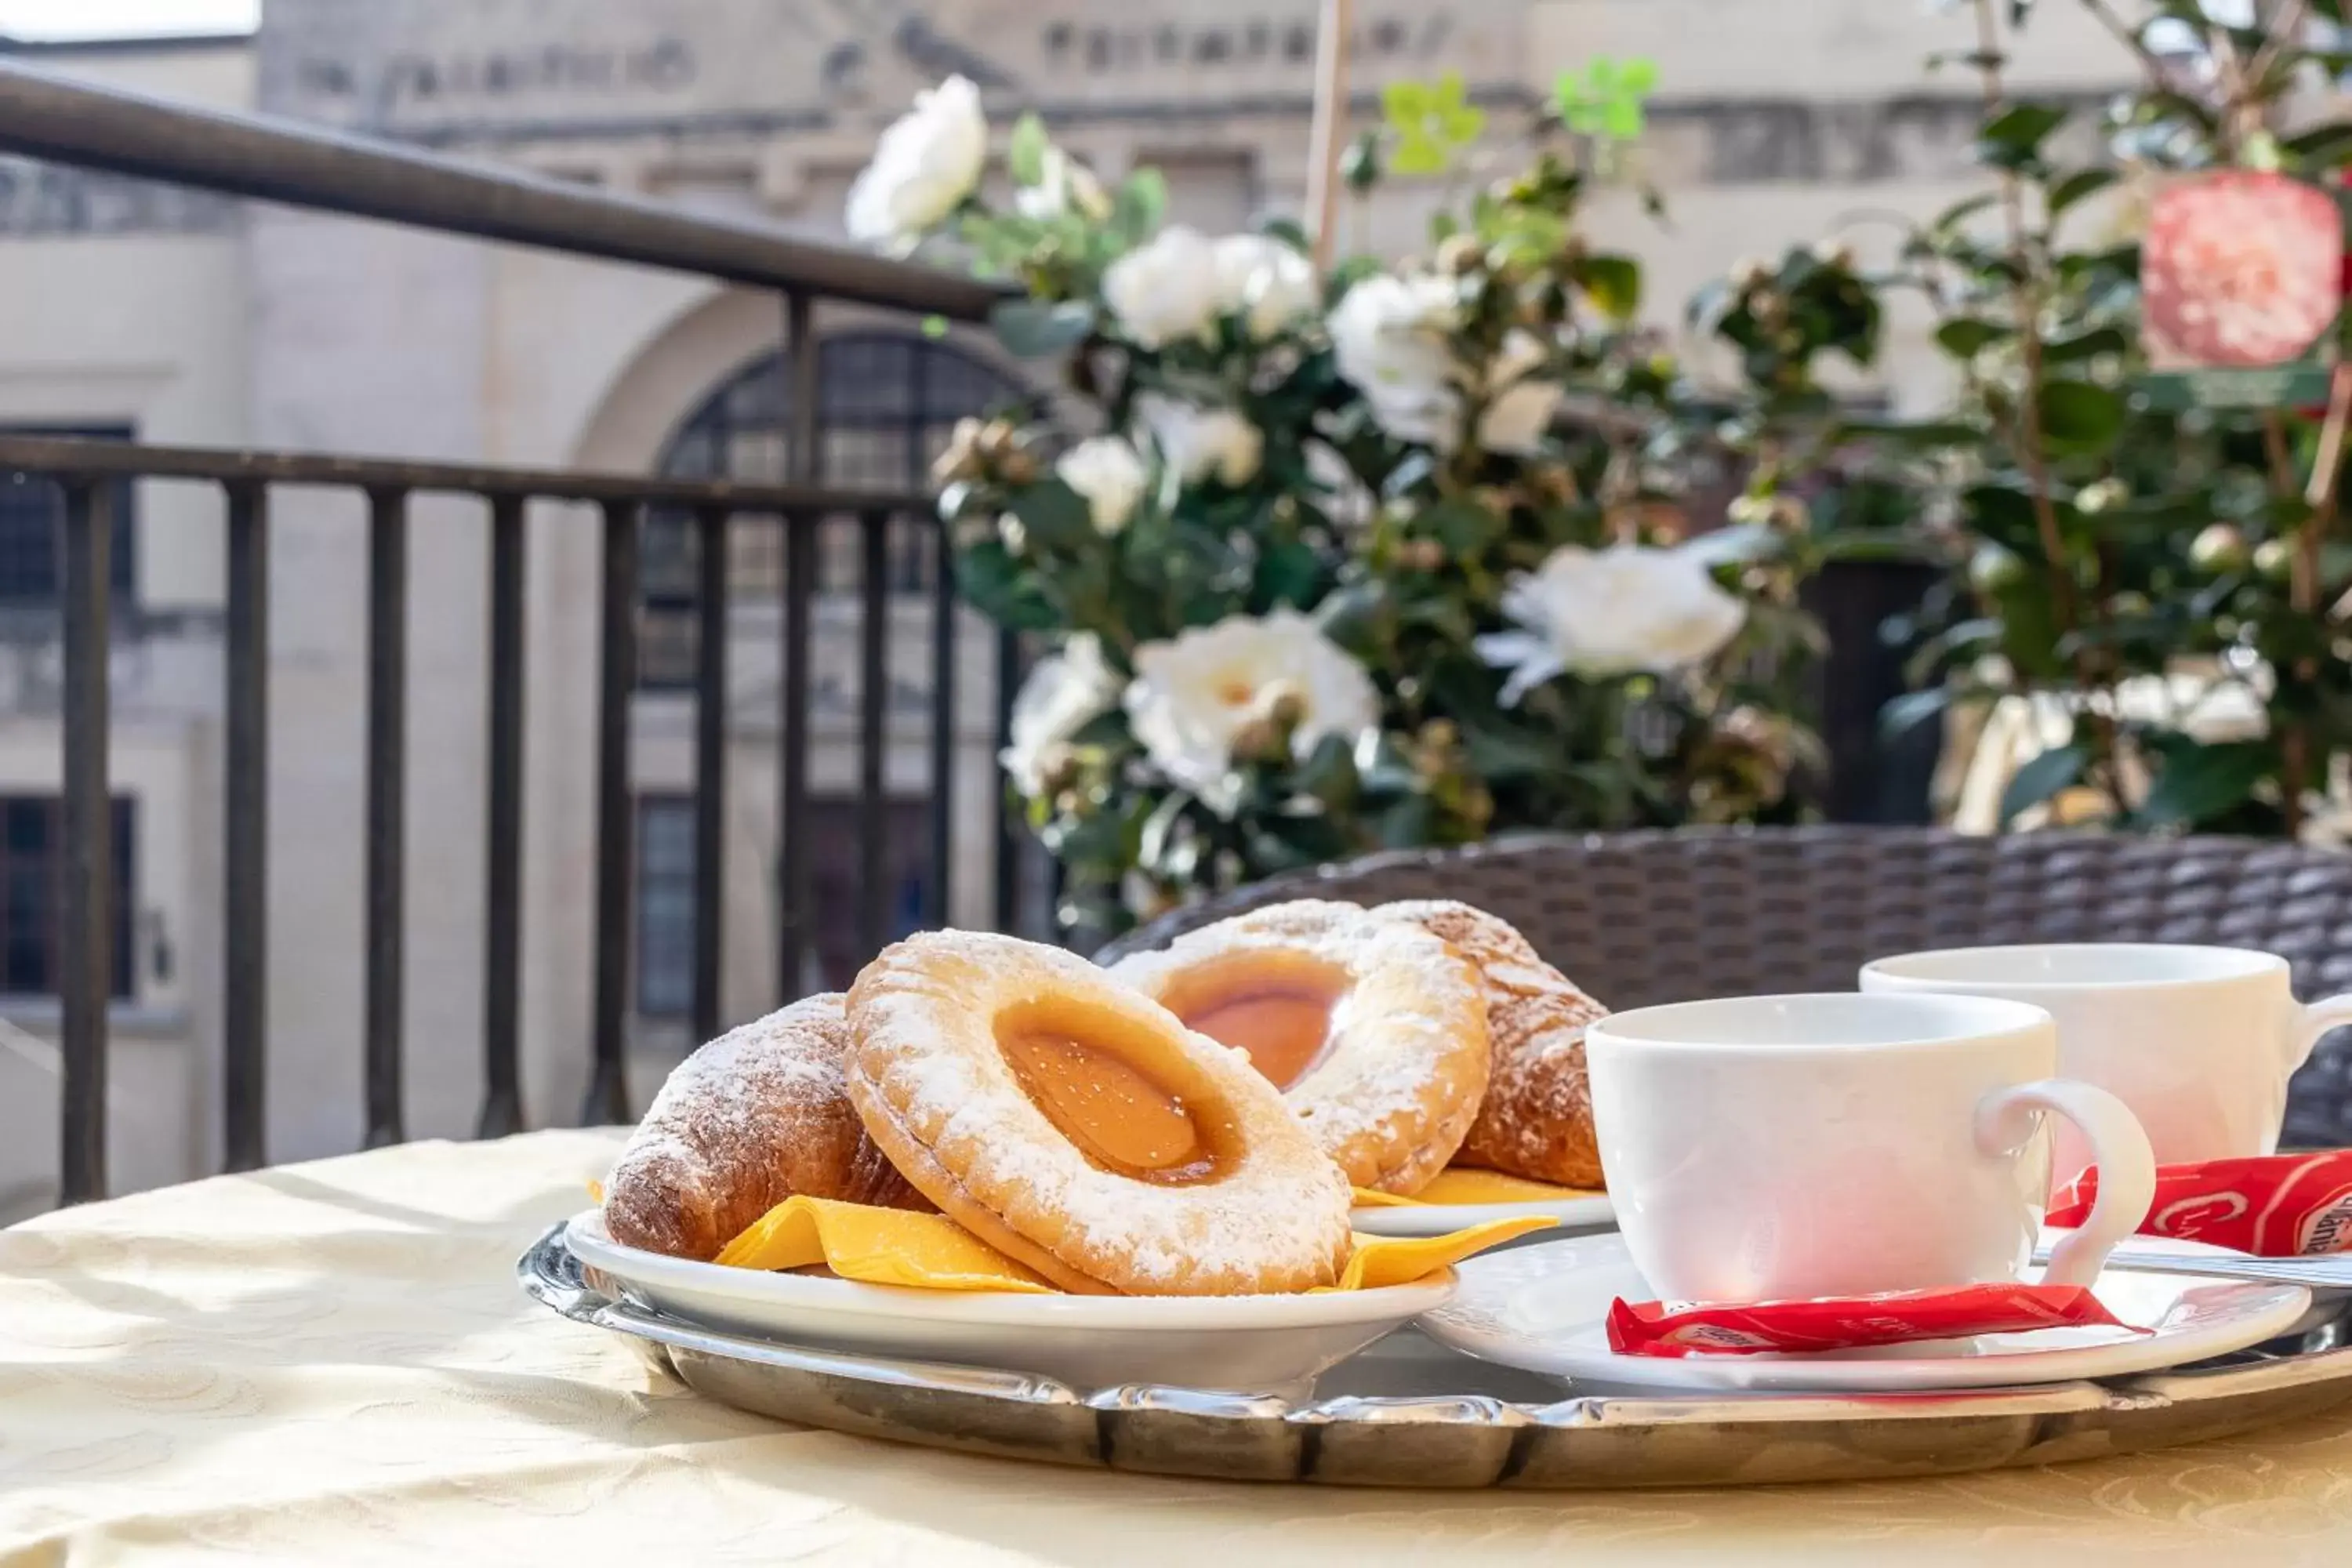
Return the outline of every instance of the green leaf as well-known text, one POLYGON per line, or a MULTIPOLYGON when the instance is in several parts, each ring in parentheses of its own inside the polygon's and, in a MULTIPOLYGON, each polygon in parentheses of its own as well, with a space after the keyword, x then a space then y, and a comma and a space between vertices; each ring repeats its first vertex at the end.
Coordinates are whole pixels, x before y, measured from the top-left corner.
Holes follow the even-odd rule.
POLYGON ((1435 174, 1450 166, 1455 154, 1484 134, 1486 111, 1467 102, 1464 80, 1459 71, 1448 71, 1433 84, 1404 80, 1391 82, 1382 89, 1383 114, 1397 144, 1390 166, 1407 174, 1435 174))
POLYGON ((1192 799, 1189 794, 1178 790, 1163 799, 1146 820, 1141 830, 1139 857, 1141 867, 1148 870, 1164 872, 1175 842, 1175 832, 1192 799))
POLYGON ((2092 168, 2077 171, 2065 176, 2050 186, 2046 198, 2049 214, 2053 218, 2081 201, 2114 184, 2119 177, 2117 171, 2105 168, 2092 168))
POLYGON ((1121 184, 1114 202, 1112 227, 1129 245, 1137 244, 1157 230, 1165 214, 1169 192, 1164 175, 1157 168, 1148 166, 1136 171, 1121 184))
POLYGON ((1292 780, 1295 788, 1321 802, 1328 810, 1345 811, 1352 807, 1359 792, 1360 782, 1349 742, 1339 735, 1326 736, 1298 766, 1292 780))
POLYGON ((1023 113, 1013 126, 1007 143, 1007 170, 1014 184, 1024 189, 1044 183, 1049 139, 1044 121, 1034 111, 1023 113))
POLYGON ((1385 656, 1385 643, 1392 636, 1396 618, 1391 586, 1383 582, 1364 582, 1349 585, 1326 597, 1316 612, 1318 626, 1326 637, 1349 652, 1370 663, 1385 656))
POLYGON ((1089 503, 1064 480, 1054 477, 1017 491, 1009 498, 1010 510, 1021 521, 1032 543, 1066 549, 1080 545, 1095 536, 1089 503))
POLYGON ((1044 594, 1035 573, 992 540, 969 548, 960 556, 957 568, 958 584, 967 600, 1002 627, 1017 630, 1052 630, 1065 625, 1062 611, 1044 594))
POLYGON ((2044 381, 2037 400, 2044 443, 2053 449, 2090 454, 2103 451, 2112 446, 2124 428, 2127 413, 2122 394, 2109 388, 2078 381, 2044 381))
POLYGON ((2051 364, 2074 363, 2105 354, 2121 354, 2128 352, 2129 342, 2122 330, 2108 326, 2095 328, 2067 337, 2054 339, 2044 344, 2042 352, 2043 363, 2051 364))
POLYGON ((1304 607, 1313 603, 1323 582, 1323 560, 1317 551, 1301 542, 1290 541, 1267 546, 1259 558, 1252 605, 1265 610, 1282 605, 1304 607))
POLYGON ((2020 104, 2008 108, 1986 122, 1978 135, 1979 156, 1996 166, 2015 169, 2039 159, 2042 141, 2067 119, 2066 110, 2049 105, 2020 104))
POLYGON ((1391 849, 1419 847, 1429 843, 1435 826, 1434 806, 1427 796, 1415 794, 1402 798, 1379 815, 1374 826, 1382 846, 1391 849))
POLYGON ((1979 446, 1985 438, 1985 433, 1975 426, 1957 421, 1914 421, 1885 420, 1854 416, 1840 422, 1839 432, 1846 437, 1886 442, 1913 450, 1979 446))
POLYGON ((2000 803, 2000 826, 2005 828, 2021 814, 2046 801, 2079 781, 2089 759, 2085 748, 2071 743, 2042 752, 2026 763, 2011 780, 2000 803))
POLYGON ((1946 321, 1935 333, 1936 340, 1952 357, 1964 361, 1970 360, 1990 345, 2015 336, 2014 330, 2006 325, 1976 318, 1961 317, 1946 321))
POLYGON ((1388 166, 1398 174, 1412 176, 1432 176, 1443 174, 1449 165, 1445 151, 1439 143, 1425 135, 1401 132, 1388 166))
POLYGON ((2282 141, 2284 149, 2308 163, 2331 163, 2352 153, 2352 121, 2335 121, 2311 128, 2282 141))
POLYGON ((1572 132, 1612 142, 1639 139, 1645 128, 1645 99, 1656 87, 1660 75, 1655 60, 1639 57, 1618 60, 1598 57, 1584 70, 1568 69, 1555 79, 1554 96, 1563 125, 1572 132))
POLYGON ((1439 500, 1423 510, 1415 520, 1416 530, 1437 539, 1452 559, 1459 560, 1481 555, 1505 531, 1508 521, 1498 513, 1464 496, 1439 500))
POLYGON ((1054 302, 1028 300, 1007 300, 993 307, 991 319, 994 331, 1008 353, 1024 359, 1054 358, 1067 353, 1084 342, 1096 325, 1095 307, 1090 301, 1076 300, 1054 302))
POLYGON ((1560 773, 1569 761, 1569 750, 1561 741, 1472 726, 1465 732, 1465 752, 1471 773, 1489 784, 1512 784, 1550 777, 1560 773))
POLYGON ((1258 232, 1266 237, 1276 240, 1303 255, 1312 255, 1312 242, 1302 224, 1294 219, 1282 216, 1271 216, 1259 223, 1258 232))
POLYGON ((1966 198, 1949 206, 1934 219, 1930 226, 1933 230, 1947 231, 1955 230, 1969 217, 1994 206, 2000 198, 1997 193, 1986 193, 1966 198))
POLYGON ((1979 537, 2020 555, 2041 556, 2039 526, 2033 501, 2021 489, 2005 483, 1985 483, 1969 487, 1961 495, 1962 510, 1971 531, 1979 537))
POLYGON ((1419 782, 1419 774, 1391 736, 1382 731, 1368 731, 1359 740, 1354 759, 1364 788, 1369 792, 1385 795, 1413 792, 1419 782))
POLYGON ((1879 714, 1879 731, 1884 740, 1895 740, 1943 713, 1951 704, 1953 693, 1949 687, 1938 686, 1906 694, 1887 703, 1879 714))
POLYGON ((2152 123, 2168 116, 2187 120, 2210 135, 2218 131, 2218 121, 2213 110, 2189 94, 2168 90, 2137 92, 2133 100, 2134 121, 2137 123, 2152 123))
POLYGON ((1642 268, 1632 258, 1615 255, 1591 255, 1580 258, 1574 265, 1573 276, 1595 306, 1613 321, 1630 321, 1639 310, 1643 289, 1642 268))
POLYGON ((1384 115, 1391 126, 1401 132, 1416 129, 1435 110, 1436 92, 1430 84, 1410 79, 1401 79, 1388 83, 1382 89, 1381 96, 1384 115))
POLYGON ((2152 745, 2162 763, 2138 816, 2150 826, 2192 826, 2223 815, 2242 803, 2267 774, 2274 760, 2272 747, 2260 742, 2200 745, 2178 736, 2169 742, 2152 745))

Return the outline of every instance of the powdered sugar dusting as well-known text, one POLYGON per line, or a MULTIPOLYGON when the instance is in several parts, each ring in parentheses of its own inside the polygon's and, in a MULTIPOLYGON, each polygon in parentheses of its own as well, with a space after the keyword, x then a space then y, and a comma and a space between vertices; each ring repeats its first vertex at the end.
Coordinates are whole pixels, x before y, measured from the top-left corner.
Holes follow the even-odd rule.
POLYGON ((1255 956, 1290 954, 1336 968, 1349 977, 1330 1016, 1332 1046, 1321 1061, 1289 1087, 1284 1096, 1322 1147, 1357 1186, 1407 1194, 1419 1190, 1452 1159, 1476 1115, 1488 1079, 1489 1051, 1484 997, 1474 968, 1444 941, 1408 923, 1378 920, 1350 903, 1308 900, 1270 907, 1188 933, 1160 952, 1132 955, 1111 972, 1156 1000, 1174 996, 1184 975, 1255 956))
POLYGON ((926 933, 889 949, 859 977, 848 1005, 856 1039, 852 1063, 853 1093, 928 1152, 970 1198, 1075 1272, 1139 1293, 1228 1294, 1302 1289, 1331 1281, 1349 1244, 1347 1184, 1287 1114, 1276 1090, 1224 1048, 1186 1030, 1171 1016, 1072 954, 1011 938, 980 933, 926 933), (1232 1168, 1194 1185, 1161 1185, 1094 1165, 1022 1090, 995 1038, 995 1019, 1008 1009, 1047 1003, 1076 1004, 1114 1019, 1123 1033, 1151 1037, 1170 1059, 1169 1087, 1180 1089, 1196 1118, 1225 1113, 1249 1152, 1232 1168))
POLYGON ((1464 952, 1483 974, 1493 1047, 1493 1075, 1484 1105, 1460 1152, 1459 1162, 1571 1186, 1599 1188, 1603 1180, 1592 1131, 1584 1049, 1585 1030, 1609 1011, 1542 959, 1522 934, 1501 919, 1466 905, 1440 900, 1388 904, 1372 912, 1432 931, 1464 952))
POLYGON ((615 1240, 653 1250, 707 1259, 774 1205, 799 1194, 902 1207, 926 1206, 867 1140, 847 1097, 843 1065, 848 1034, 840 994, 806 999, 703 1046, 673 1071, 614 1167, 606 1184, 606 1218, 615 1240))

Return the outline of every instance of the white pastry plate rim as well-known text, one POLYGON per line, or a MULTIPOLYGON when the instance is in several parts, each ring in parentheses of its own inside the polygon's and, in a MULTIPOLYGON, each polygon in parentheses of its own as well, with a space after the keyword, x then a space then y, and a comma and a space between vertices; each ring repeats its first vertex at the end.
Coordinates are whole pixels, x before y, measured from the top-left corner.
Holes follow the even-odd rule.
POLYGON ((1551 1219, 1559 1227, 1601 1227, 1614 1225, 1616 1215, 1607 1194, 1591 1194, 1568 1197, 1522 1202, 1472 1205, 1408 1205, 1357 1207, 1351 1213, 1351 1226, 1362 1234, 1402 1238, 1438 1237, 1486 1223, 1536 1217, 1551 1219))
POLYGON ((628 1283, 777 1309, 992 1326, 1141 1332, 1302 1329, 1402 1321, 1442 1306, 1458 1288, 1455 1269, 1404 1285, 1353 1291, 1221 1297, 1119 1297, 941 1290, 871 1284, 827 1277, 760 1271, 674 1258, 621 1245, 612 1239, 598 1209, 574 1215, 565 1229, 565 1242, 582 1263, 628 1283))
MULTIPOLYGON (((2231 1303, 2221 1321, 2096 1344, 2049 1344, 1995 1350, 1978 1355, 1905 1355, 1897 1346, 1857 1355, 1640 1357, 1617 1355, 1591 1335, 1606 1300, 1549 1330, 1480 1320, 1496 1311, 1495 1294, 1506 1292, 1503 1314, 1510 1316, 1508 1302, 1547 1279, 1621 1275, 1638 1286, 1622 1236, 1613 1233, 1553 1241, 1469 1260, 1462 1267, 1463 1285, 1454 1302, 1423 1316, 1419 1325, 1430 1337, 1465 1353, 1591 1387, 1691 1392, 1818 1393, 1899 1393, 2026 1385, 2155 1372, 2242 1350, 2289 1331, 2310 1310, 2311 1293, 2303 1286, 2222 1280, 2133 1268, 2110 1275, 2125 1291, 2168 1289, 2231 1303)), ((2200 1244, 2135 1237, 2133 1245, 2205 1255, 2227 1250, 2200 1244)))

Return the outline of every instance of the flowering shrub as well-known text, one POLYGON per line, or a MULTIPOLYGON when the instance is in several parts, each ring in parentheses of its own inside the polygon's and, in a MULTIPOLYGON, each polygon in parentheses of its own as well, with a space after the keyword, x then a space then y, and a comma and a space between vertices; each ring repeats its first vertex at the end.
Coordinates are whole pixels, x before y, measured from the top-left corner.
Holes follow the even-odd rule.
MULTIPOLYGON (((1591 249, 1576 228, 1596 131, 1564 140, 1436 226, 1431 255, 1394 269, 1358 258, 1321 274, 1290 227, 1215 237, 1162 222, 1163 183, 1147 169, 1110 191, 1027 118, 1009 133, 1010 207, 979 196, 977 99, 950 80, 887 133, 853 200, 855 230, 877 245, 934 247, 1024 287, 996 321, 1012 352, 1061 362, 1073 387, 1101 409, 1101 432, 1065 447, 1052 430, 1011 419, 966 425, 939 471, 965 595, 997 621, 1047 644, 1018 697, 1003 766, 1033 826, 1066 868, 1067 921, 1114 930, 1187 895, 1376 847, 1455 844, 1513 827, 1609 827, 1792 814, 1791 774, 1813 747, 1788 697, 1815 634, 1793 601, 1813 542, 1769 521, 1695 539, 1690 483, 1723 476, 1722 455, 1694 437, 1725 412, 1696 405, 1654 342, 1633 326, 1642 274, 1633 258, 1591 249)), ((1417 168, 1444 167, 1477 126, 1455 83, 1392 97, 1392 147, 1417 168)), ((1595 127, 1625 123, 1623 74, 1563 83, 1595 127), (1601 114, 1589 100, 1604 79, 1616 108, 1601 114)), ((1374 179, 1378 145, 1359 148, 1350 177, 1374 179)))
POLYGON ((1896 724, 2016 698, 2062 712, 2065 733, 2010 777, 2000 816, 2144 832, 2222 832, 2341 841, 2352 761, 2352 557, 2342 525, 2345 438, 2352 407, 2339 258, 2346 219, 2328 189, 2352 173, 2352 121, 2323 118, 2345 58, 2326 39, 2346 16, 2336 0, 2258 8, 2231 22, 2221 5, 2168 4, 2128 17, 2106 0, 2075 0, 2116 38, 2116 65, 2142 78, 2097 113, 2012 97, 2003 68, 2034 7, 1965 0, 1986 110, 1974 149, 1986 187, 1912 234, 1885 287, 1918 289, 1937 312, 1935 341, 1954 370, 1959 393, 1930 419, 1847 428, 1836 437, 1936 520, 1950 577, 1918 617, 1917 690, 1888 715, 1896 724), (2280 363, 2317 340, 2324 367, 2304 376, 2280 363))

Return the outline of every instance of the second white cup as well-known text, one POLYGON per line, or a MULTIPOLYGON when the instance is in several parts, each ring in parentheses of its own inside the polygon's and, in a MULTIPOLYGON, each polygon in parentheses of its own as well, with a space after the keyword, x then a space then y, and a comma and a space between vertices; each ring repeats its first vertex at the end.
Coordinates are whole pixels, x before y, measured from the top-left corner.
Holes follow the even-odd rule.
MULTIPOLYGON (((2278 1147, 2290 1079, 2327 1029, 2352 1023, 2352 994, 2303 1005, 2294 996, 2287 960, 2265 952, 2185 944, 2059 943, 1925 952, 1879 959, 1863 967, 1859 984, 1864 992, 2000 997, 2046 1009, 2058 1026, 2062 1070, 2116 1093, 2139 1117, 2161 1164, 2267 1155, 2278 1147)), ((2066 1183, 2094 1161, 2089 1146, 2062 1128, 2055 1142, 2054 1178, 2066 1183)))
POLYGON ((1748 1301, 1855 1295, 2021 1279, 2029 1262, 2050 1181, 2045 1112, 2069 1121, 2096 1152, 2103 1180, 2091 1218, 2060 1246, 2043 1277, 2052 1283, 2090 1284, 2114 1246, 2138 1226, 2154 1195, 2154 1160, 2141 1126, 2117 1098, 2087 1083, 2057 1079, 2058 1033, 2048 1013, 2025 1004, 1964 996, 1832 994, 1720 999, 1612 1015, 1587 1032, 1594 1124, 1609 1188, 1630 1252, 1650 1287, 1666 1300, 1748 1301))

